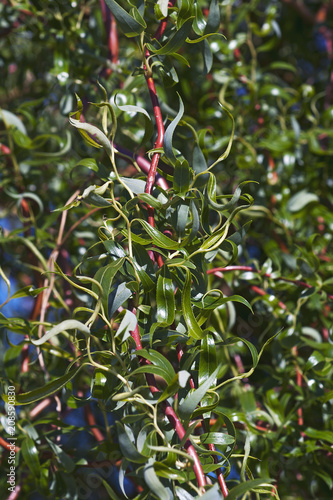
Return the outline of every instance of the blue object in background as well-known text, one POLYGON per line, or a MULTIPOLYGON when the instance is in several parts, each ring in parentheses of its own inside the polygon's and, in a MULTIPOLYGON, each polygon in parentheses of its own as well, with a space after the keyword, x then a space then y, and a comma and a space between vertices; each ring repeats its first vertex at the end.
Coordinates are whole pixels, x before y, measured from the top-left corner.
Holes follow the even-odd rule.
POLYGON ((252 243, 247 245, 247 251, 250 258, 251 259, 260 259, 261 254, 261 250, 259 246, 255 244, 252 243))
POLYGON ((235 465, 232 465, 230 473, 227 478, 227 480, 240 480, 240 476, 238 470, 237 470, 235 465))
MULTIPOLYGON (((30 314, 34 304, 34 297, 24 297, 16 298, 11 300, 0 309, 1 313, 8 317, 14 317, 27 318, 30 314)), ((7 299, 8 292, 8 288, 4 280, 0 277, 0 305, 7 299)), ((17 281, 13 278, 9 277, 11 287, 10 294, 12 295, 18 290, 17 281)))
MULTIPOLYGON (((5 316, 9 318, 13 317, 24 318, 28 318, 30 315, 34 304, 35 298, 27 296, 14 299, 11 300, 0 309, 0 312, 5 316)), ((0 227, 4 230, 10 231, 22 227, 21 222, 16 218, 6 217, 0 219, 0 227)), ((6 283, 0 275, 0 304, 6 301, 8 294, 8 289, 6 283)), ((12 296, 19 288, 17 280, 11 276, 7 276, 10 282, 10 295, 12 296)), ((22 336, 9 331, 8 334, 9 338, 12 343, 17 344, 22 340, 22 336)), ((3 259, 4 263, 11 262, 12 256, 5 252, 3 255, 3 259)), ((23 233, 20 234, 22 237, 23 233)))
POLYGON ((314 43, 315 47, 318 52, 323 53, 327 52, 327 43, 325 38, 323 34, 317 31, 314 35, 314 43))
MULTIPOLYGON (((230 480, 234 480, 238 481, 240 480, 240 476, 238 471, 235 465, 232 465, 230 472, 226 479, 227 481, 230 480)), ((212 472, 208 474, 208 476, 215 480, 217 479, 217 475, 213 472, 212 472)), ((221 468, 224 475, 226 468, 222 466, 221 468)))
POLYGON ((248 93, 246 88, 245 87, 241 87, 236 89, 236 93, 237 97, 241 97, 247 95, 247 93, 248 93))

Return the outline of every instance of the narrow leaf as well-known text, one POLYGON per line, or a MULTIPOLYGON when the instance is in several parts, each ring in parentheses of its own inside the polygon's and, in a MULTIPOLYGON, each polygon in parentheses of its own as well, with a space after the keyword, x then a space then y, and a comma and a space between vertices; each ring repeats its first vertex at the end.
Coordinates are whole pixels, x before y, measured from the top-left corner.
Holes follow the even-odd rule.
POLYGON ((124 33, 128 37, 133 37, 138 35, 146 28, 146 24, 140 15, 138 11, 137 12, 139 20, 135 19, 122 8, 116 1, 112 0, 105 0, 107 5, 111 11, 115 18, 119 26, 124 33))
POLYGON ((138 452, 138 451, 131 440, 124 426, 118 421, 116 421, 117 433, 120 448, 124 457, 128 460, 135 463, 144 463, 147 461, 147 457, 138 452))
POLYGON ((254 488, 256 488, 260 487, 267 486, 275 480, 267 478, 263 478, 261 479, 257 479, 244 482, 240 484, 239 484, 230 490, 228 496, 227 495, 227 500, 236 500, 246 493, 250 491, 254 488))
POLYGON ((181 162, 177 159, 175 166, 174 174, 173 179, 173 186, 176 193, 180 193, 182 194, 188 191, 191 178, 191 174, 188 162, 185 160, 181 162))
POLYGON ((168 359, 160 353, 154 350, 140 350, 136 354, 147 359, 156 367, 158 367, 163 370, 165 374, 164 379, 170 384, 175 376, 175 372, 170 361, 166 360, 168 359))
POLYGON ((234 443, 235 439, 234 437, 228 434, 216 432, 208 432, 210 433, 205 433, 201 435, 200 436, 200 442, 203 444, 228 445, 234 443))
POLYGON ((167 326, 172 324, 174 320, 175 314, 175 302, 173 286, 172 280, 168 278, 165 278, 160 275, 157 282, 156 294, 157 312, 157 322, 162 324, 160 326, 167 326))
POLYGON ((134 219, 132 222, 138 221, 140 223, 151 238, 154 244, 162 248, 170 250, 174 250, 179 249, 179 243, 171 239, 153 227, 146 221, 142 219, 134 219))
POLYGON ((41 345, 51 338, 67 330, 77 329, 82 332, 86 335, 90 335, 90 329, 84 324, 76 320, 66 320, 55 326, 50 330, 46 332, 44 336, 37 340, 30 340, 33 344, 38 346, 41 345))
POLYGON ((195 391, 188 395, 184 402, 180 404, 179 409, 179 413, 182 418, 187 421, 190 419, 193 412, 202 399, 203 399, 207 392, 213 384, 218 372, 219 368, 217 368, 207 380, 197 389, 195 391))
POLYGON ((190 271, 186 267, 186 277, 182 297, 182 308, 183 314, 188 331, 189 336, 190 336, 197 340, 203 338, 204 336, 203 332, 197 322, 192 309, 191 300, 191 282, 192 280, 190 271))
POLYGON ((40 476, 41 470, 39 459, 39 454, 36 445, 34 441, 31 437, 26 437, 22 443, 21 448, 22 453, 25 464, 27 465, 34 476, 38 478, 40 476))
POLYGON ((119 326, 115 336, 116 338, 120 338, 123 343, 127 338, 131 336, 131 332, 136 329, 137 323, 137 319, 135 315, 131 311, 127 310, 126 310, 125 314, 119 326))
POLYGON ((153 465, 155 460, 150 458, 144 468, 144 478, 147 485, 152 492, 161 500, 172 500, 171 491, 162 484, 155 472, 153 465))
POLYGON ((167 55, 172 54, 178 51, 180 47, 182 47, 191 30, 194 17, 190 17, 190 18, 186 20, 183 24, 180 29, 178 29, 174 35, 168 41, 164 46, 157 50, 152 44, 147 44, 147 48, 152 52, 159 55, 167 55))
MULTIPOLYGON (((202 339, 201 344, 201 348, 199 366, 199 386, 216 370, 217 366, 217 359, 216 348, 213 335, 209 333, 202 339)), ((212 384, 212 385, 216 385, 216 378, 212 384)))
POLYGON ((195 497, 196 500, 223 500, 224 498, 220 491, 219 486, 216 482, 212 488, 207 491, 204 495, 195 497))
MULTIPOLYGON (((42 387, 31 391, 26 393, 17 394, 15 402, 16 405, 23 405, 35 402, 44 399, 53 394, 59 390, 63 387, 71 380, 72 380, 82 367, 88 363, 85 363, 70 371, 64 375, 46 384, 42 387)), ((5 402, 8 402, 8 397, 5 395, 1 395, 5 402)))
POLYGON ((92 135, 100 142, 98 143, 86 134, 82 134, 83 136, 91 146, 98 148, 104 147, 105 150, 110 156, 111 152, 111 145, 109 140, 105 134, 99 129, 95 126, 91 124, 85 122, 81 122, 78 120, 71 117, 70 116, 69 120, 72 125, 80 130, 92 135))
POLYGON ((183 388, 185 387, 187 382, 190 377, 190 373, 184 370, 182 370, 178 373, 177 373, 171 382, 163 392, 161 396, 159 397, 158 402, 159 403, 172 396, 177 392, 178 392, 179 388, 183 388))
POLYGON ((210 4, 210 5, 205 32, 205 34, 209 33, 213 33, 217 31, 219 27, 220 23, 220 12, 219 1, 217 0, 212 0, 210 4))
POLYGON ((61 447, 54 443, 46 436, 45 435, 46 440, 54 453, 56 455, 57 459, 59 462, 64 468, 66 472, 71 473, 74 471, 75 467, 76 466, 74 461, 65 453, 61 447))
POLYGON ((163 143, 163 148, 166 156, 172 163, 176 163, 176 158, 173 151, 172 142, 174 132, 177 126, 183 115, 184 111, 184 106, 181 98, 179 94, 178 93, 179 101, 180 105, 178 113, 174 119, 168 127, 165 132, 163 143))

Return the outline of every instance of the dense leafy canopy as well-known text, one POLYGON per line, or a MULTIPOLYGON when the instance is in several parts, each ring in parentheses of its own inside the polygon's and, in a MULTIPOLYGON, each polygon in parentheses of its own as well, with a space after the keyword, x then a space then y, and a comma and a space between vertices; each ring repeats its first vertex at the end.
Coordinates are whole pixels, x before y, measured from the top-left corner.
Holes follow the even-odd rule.
POLYGON ((331 499, 333 427, 332 338, 332 158, 333 154, 332 6, 330 1, 254 0, 66 1, 4 1, 0 6, 0 65, 3 76, 0 88, 0 262, 0 316, 3 400, 2 407, 2 491, 7 491, 9 426, 6 415, 8 387, 16 387, 16 485, 11 498, 121 498, 154 499, 229 498, 331 499))

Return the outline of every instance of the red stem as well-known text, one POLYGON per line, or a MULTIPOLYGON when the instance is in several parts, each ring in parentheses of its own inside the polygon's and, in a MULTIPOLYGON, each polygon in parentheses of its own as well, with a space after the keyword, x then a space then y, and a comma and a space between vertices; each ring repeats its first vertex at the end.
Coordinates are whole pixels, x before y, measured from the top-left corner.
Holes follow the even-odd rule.
POLYGON ((22 488, 21 485, 17 484, 13 492, 11 492, 7 499, 8 500, 16 500, 18 498, 22 488))
MULTIPOLYGON (((137 164, 144 173, 148 174, 150 169, 151 164, 150 163, 147 159, 140 155, 134 155, 134 159, 137 164)), ((133 155, 132 152, 123 147, 119 145, 114 143, 114 146, 118 155, 123 156, 127 158, 130 157, 131 159, 133 155)), ((163 178, 160 174, 156 173, 156 183, 165 190, 168 190, 169 188, 167 181, 163 178)))
POLYGON ((117 29, 117 25, 114 17, 111 13, 109 36, 109 46, 110 58, 112 63, 116 64, 118 63, 119 51, 119 45, 117 29))
MULTIPOLYGON (((153 107, 156 123, 158 135, 155 144, 155 148, 161 148, 163 145, 164 133, 165 131, 161 112, 159 104, 155 86, 153 78, 146 73, 146 79, 153 107)), ((145 192, 150 194, 155 181, 156 171, 160 156, 160 153, 155 153, 153 156, 147 178, 147 182, 145 192)))
MULTIPOLYGON (((164 133, 165 131, 161 112, 156 91, 155 85, 152 76, 148 76, 147 70, 145 71, 145 75, 153 107, 157 128, 158 135, 155 144, 155 148, 161 148, 163 145, 164 133)), ((160 156, 160 153, 155 153, 153 156, 148 173, 146 186, 145 191, 146 193, 150 194, 154 184, 159 160, 160 156)), ((155 227, 154 213, 154 209, 148 204, 148 221, 151 226, 155 227)), ((163 267, 163 260, 160 254, 155 253, 155 257, 157 260, 159 267, 163 267)), ((148 50, 146 56, 149 55, 148 50)))
POLYGON ((98 442, 102 442, 105 440, 104 436, 100 430, 98 429, 96 421, 93 413, 90 406, 86 405, 84 409, 85 418, 90 429, 95 438, 98 442))
POLYGON ((51 398, 46 398, 36 405, 30 412, 29 418, 32 419, 36 417, 52 403, 52 402, 51 398))
MULTIPOLYGON (((150 71, 148 72, 146 65, 144 65, 145 76, 152 104, 156 122, 157 130, 157 139, 155 143, 155 148, 161 148, 163 145, 164 133, 165 131, 161 112, 154 82, 152 75, 150 71)), ((147 179, 147 183, 145 192, 150 194, 155 181, 156 171, 160 155, 159 153, 155 153, 152 159, 147 179)), ((158 28, 153 37, 154 39, 159 40, 163 34, 165 30, 167 23, 168 17, 167 17, 161 21, 158 28)), ((169 2, 169 6, 173 6, 176 0, 172 0, 169 2)), ((145 55, 148 60, 150 54, 147 49, 145 55)))
MULTIPOLYGON (((165 130, 164 128, 163 119, 160 107, 153 78, 151 72, 147 70, 147 66, 144 65, 145 76, 153 108, 157 129, 157 138, 154 147, 159 148, 163 147, 163 142, 165 130)), ((152 159, 147 177, 147 181, 145 191, 145 193, 150 194, 154 185, 156 176, 160 153, 155 153, 152 159)), ((162 35, 165 29, 167 22, 167 18, 165 18, 160 24, 154 36, 154 38, 158 40, 162 35)), ((148 206, 148 221, 151 226, 155 228, 154 209, 149 204, 148 206)), ((155 257, 157 260, 159 267, 163 267, 163 260, 160 254, 155 253, 155 257)), ((150 55, 148 49, 145 54, 147 59, 150 55)))
MULTIPOLYGON (((222 470, 223 469, 219 468, 216 471, 217 477, 224 497, 228 496, 228 491, 223 474, 222 470)), ((179 361, 180 361, 182 356, 183 356, 183 350, 180 345, 177 345, 177 352, 179 361)), ((215 452, 216 450, 215 445, 213 444, 209 444, 208 446, 210 450, 211 451, 215 452)), ((192 377, 190 379, 190 384, 192 389, 195 389, 195 383, 192 377)), ((207 432, 205 423, 203 420, 201 423, 202 428, 205 433, 207 432)), ((214 453, 213 457, 214 463, 217 464, 218 462, 218 458, 214 453)))
MULTIPOLYGON (((254 285, 250 287, 254 292, 262 296, 267 295, 267 292, 264 290, 254 285)), ((287 307, 283 302, 279 301, 278 304, 282 309, 287 310, 287 307)))
MULTIPOLYGON (((157 129, 157 139, 155 143, 155 148, 160 148, 163 146, 164 132, 165 132, 161 110, 159 104, 154 81, 152 75, 148 73, 146 65, 144 65, 145 75, 155 117, 157 129)), ((197 454, 189 439, 187 439, 184 446, 187 451, 194 461, 193 467, 199 487, 204 487, 207 483, 197 454)), ((185 435, 185 431, 178 417, 170 404, 166 401, 160 403, 164 413, 175 430, 181 441, 185 435)), ((160 155, 159 153, 154 153, 148 173, 145 192, 150 194, 154 184, 160 155)), ((154 375, 152 374, 146 374, 146 379, 152 393, 159 392, 154 375)), ((138 325, 132 333, 133 338, 136 342, 137 350, 142 349, 141 340, 139 334, 138 325)), ((162 35, 165 29, 167 22, 167 17, 160 24, 158 29, 155 34, 154 38, 159 39, 162 35)), ((154 208, 148 205, 148 221, 152 227, 155 227, 154 212, 154 208)), ((163 260, 160 254, 156 253, 156 257, 160 268, 163 264, 163 260)), ((151 363, 147 360, 141 358, 140 363, 143 365, 151 363)), ((146 57, 149 58, 149 51, 146 51, 146 57)))
MULTIPOLYGON (((13 450, 12 449, 12 446, 4 439, 1 436, 0 438, 0 446, 1 446, 5 449, 9 451, 13 450)), ((19 447, 15 446, 13 452, 14 450, 16 454, 20 449, 19 447)))
MULTIPOLYGON (((296 383, 299 388, 303 387, 302 386, 302 375, 299 367, 297 363, 296 368, 296 383)), ((298 419, 298 425, 301 426, 304 424, 302 407, 301 407, 297 409, 298 419)), ((298 352, 297 346, 293 346, 292 352, 297 360, 298 352)), ((305 435, 302 431, 301 433, 304 437, 305 435)))
MULTIPOLYGON (((163 401, 161 404, 162 409, 181 441, 185 435, 185 430, 179 418, 171 405, 168 401, 163 401)), ((184 445, 184 446, 188 453, 192 458, 194 462, 193 469, 195 473, 199 487, 204 487, 206 484, 206 480, 197 454, 194 447, 188 438, 184 445)), ((152 394, 160 392, 153 374, 146 373, 146 380, 152 394)), ((142 347, 138 326, 136 326, 135 330, 132 331, 132 336, 136 344, 138 352, 142 347)), ((140 357, 140 363, 142 366, 151 364, 149 360, 140 357)), ((133 309, 133 313, 135 314, 137 310, 133 309)))
MULTIPOLYGON (((205 487, 206 481, 202 468, 200 461, 194 447, 191 443, 189 439, 187 439, 184 446, 188 453, 192 458, 194 462, 193 468, 196 476, 199 487, 205 487)), ((185 431, 178 417, 170 404, 166 400, 160 405, 163 407, 165 415, 166 415, 169 421, 175 430, 181 441, 185 435, 185 431)))

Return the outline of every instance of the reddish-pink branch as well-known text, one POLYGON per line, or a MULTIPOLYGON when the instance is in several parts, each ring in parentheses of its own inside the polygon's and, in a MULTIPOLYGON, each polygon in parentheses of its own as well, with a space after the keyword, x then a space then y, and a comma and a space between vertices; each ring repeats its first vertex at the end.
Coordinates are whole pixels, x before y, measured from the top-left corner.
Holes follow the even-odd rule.
MULTIPOLYGON (((199 487, 205 487, 206 483, 206 479, 202 469, 202 466, 199 459, 195 449, 191 443, 189 439, 187 439, 184 446, 188 453, 194 461, 193 469, 195 473, 199 487)), ((185 434, 185 430, 180 421, 174 410, 168 401, 164 401, 161 405, 169 421, 175 430, 180 440, 184 438, 185 434)))
MULTIPOLYGON (((155 117, 157 129, 157 139, 155 143, 155 148, 160 148, 163 146, 164 132, 165 132, 164 127, 163 120, 159 104, 155 86, 153 78, 151 72, 148 72, 146 65, 144 65, 145 75, 146 80, 149 91, 155 117)), ((155 181, 156 171, 159 160, 160 154, 155 152, 152 159, 150 168, 147 179, 146 193, 150 194, 152 188, 155 181)), ((167 17, 161 21, 158 28, 153 37, 154 39, 159 40, 163 34, 167 25, 167 17)), ((169 7, 173 6, 176 0, 171 0, 168 5, 169 7)), ((145 55, 147 59, 151 56, 148 50, 147 49, 145 55)))
MULTIPOLYGON (((179 418, 171 405, 168 401, 163 401, 161 404, 161 408, 181 441, 185 435, 185 430, 179 418)), ((194 462, 193 469, 195 473, 199 487, 203 487, 206 485, 206 481, 201 464, 195 449, 189 439, 187 439, 184 446, 190 456, 194 462)), ((153 374, 147 373, 146 376, 146 380, 152 394, 160 392, 153 374)), ((138 351, 142 349, 142 346, 138 326, 131 332, 138 351)), ((140 357, 140 364, 143 366, 151 364, 149 360, 140 357)), ((133 309, 133 313, 135 314, 137 310, 133 309)))
POLYGON ((110 58, 112 63, 116 64, 118 63, 119 51, 119 45, 116 20, 112 14, 111 13, 109 36, 109 46, 110 58))
MULTIPOLYGON (((155 86, 153 78, 146 73, 146 79, 154 112, 156 122, 157 130, 157 139, 155 143, 155 148, 161 148, 163 145, 164 133, 165 131, 161 112, 159 104, 155 86)), ((147 182, 145 192, 150 194, 154 184, 158 164, 160 156, 160 153, 155 153, 153 156, 147 178, 147 182)))
MULTIPOLYGON (((301 389, 302 385, 302 373, 297 363, 296 366, 296 382, 297 386, 301 389)), ((302 407, 301 407, 297 409, 298 421, 298 425, 301 426, 304 424, 303 413, 302 407)), ((294 355, 296 359, 298 355, 298 350, 296 345, 292 349, 293 356, 294 355)), ((304 432, 300 432, 304 438, 305 436, 304 432)))
MULTIPOLYGON (((157 95, 155 84, 150 70, 148 71, 146 64, 144 66, 145 76, 153 108, 157 130, 157 138, 154 147, 157 148, 162 148, 163 144, 165 130, 161 111, 157 95)), ((151 193, 155 180, 160 153, 154 153, 148 173, 145 191, 148 195, 151 193)), ((154 36, 157 41, 162 36, 167 24, 167 18, 165 18, 160 24, 154 36)), ((148 221, 151 226, 155 228, 154 209, 149 204, 148 206, 148 221)), ((163 260, 160 254, 155 253, 155 256, 160 267, 163 265, 163 260)), ((150 54, 147 49, 145 55, 148 60, 150 54)), ((172 6, 175 1, 171 1, 168 5, 172 6)))
MULTIPOLYGON (((115 143, 114 142, 114 146, 117 154, 124 157, 128 159, 133 157, 133 159, 144 173, 148 175, 150 169, 151 163, 147 159, 140 155, 132 155, 132 152, 121 146, 115 143)), ((165 190, 167 190, 169 187, 167 182, 160 174, 156 173, 155 179, 157 184, 165 190)), ((163 169, 168 167, 167 166, 163 166, 163 169)))
MULTIPOLYGON (((163 145, 164 133, 165 131, 160 107, 153 78, 145 65, 144 67, 147 84, 153 108, 157 129, 157 139, 155 143, 155 148, 161 148, 163 145)), ((168 401, 162 401, 161 406, 163 411, 181 441, 184 437, 186 432, 172 406, 168 401)), ((193 468, 196 476, 199 487, 205 488, 206 483, 206 479, 198 456, 192 443, 187 439, 184 446, 188 453, 194 462, 193 468)), ((147 175, 147 181, 145 190, 146 194, 150 194, 154 185, 157 172, 157 168, 160 156, 160 153, 154 153, 147 175)), ((146 380, 152 393, 160 392, 153 374, 146 373, 146 380)), ((131 333, 138 351, 142 350, 142 345, 139 332, 138 325, 131 333)), ((162 20, 153 38, 158 39, 162 36, 167 24, 167 18, 162 20)), ((154 211, 153 207, 148 205, 148 220, 151 226, 155 228, 154 211)), ((160 254, 156 253, 157 262, 161 268, 163 265, 163 260, 160 254)), ((150 361, 140 357, 140 364, 143 366, 151 363, 150 361)), ((146 58, 150 57, 149 51, 146 51, 146 58)), ((173 0, 169 4, 170 7, 176 2, 173 0)), ((134 307, 133 312, 137 313, 134 307)))
POLYGON ((95 438, 98 442, 102 442, 106 439, 102 433, 97 426, 97 425, 94 414, 93 413, 90 405, 85 405, 84 410, 85 419, 91 431, 95 438))
POLYGON ((8 451, 14 451, 16 453, 21 449, 15 445, 13 446, 4 439, 1 436, 0 439, 0 446, 1 446, 8 451))
MULTIPOLYGON (((114 64, 118 64, 119 50, 119 45, 117 27, 116 21, 110 10, 106 7, 105 0, 100 0, 101 10, 107 38, 108 38, 108 56, 110 61, 114 64)), ((105 72, 105 76, 108 77, 112 74, 112 68, 108 68, 105 72)))
MULTIPOLYGON (((259 295, 263 296, 267 295, 267 292, 264 290, 254 285, 253 284, 250 288, 256 293, 259 295)), ((281 309, 286 310, 287 310, 287 306, 281 301, 278 301, 278 304, 281 309)))
POLYGON ((29 414, 30 419, 36 418, 39 414, 43 411, 52 403, 52 399, 51 398, 47 398, 38 403, 30 412, 30 416, 29 414))
POLYGON ((22 488, 20 484, 16 485, 14 491, 11 492, 7 499, 8 500, 15 500, 20 497, 19 496, 22 488))
MULTIPOLYGON (((218 480, 219 483, 224 497, 228 496, 228 491, 223 474, 222 470, 223 469, 219 468, 214 472, 216 472, 218 480)), ((180 345, 177 345, 177 352, 179 363, 183 355, 183 350, 180 345)), ((190 379, 190 385, 192 389, 196 389, 195 383, 192 377, 190 379)), ((204 433, 208 432, 207 431, 206 426, 204 421, 202 419, 201 425, 204 433)), ((216 452, 216 449, 214 444, 209 444, 208 446, 210 451, 216 452)), ((213 459, 215 464, 219 463, 218 462, 218 458, 217 455, 213 454, 213 459)))
MULTIPOLYGON (((157 128, 158 135, 155 144, 155 148, 161 148, 163 145, 164 134, 165 132, 162 115, 159 104, 155 86, 152 76, 148 76, 147 70, 145 74, 148 87, 154 112, 157 128)), ((146 193, 150 194, 152 190, 154 184, 157 171, 157 168, 160 156, 160 153, 155 153, 152 159, 147 177, 147 181, 145 191, 146 193)), ((155 228, 154 208, 148 205, 148 221, 151 226, 155 228)), ((155 252, 155 256, 160 267, 163 265, 163 260, 160 254, 156 253, 155 252)))

